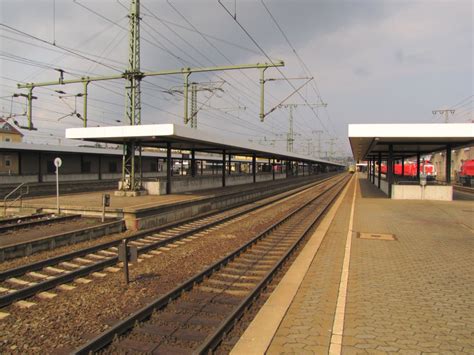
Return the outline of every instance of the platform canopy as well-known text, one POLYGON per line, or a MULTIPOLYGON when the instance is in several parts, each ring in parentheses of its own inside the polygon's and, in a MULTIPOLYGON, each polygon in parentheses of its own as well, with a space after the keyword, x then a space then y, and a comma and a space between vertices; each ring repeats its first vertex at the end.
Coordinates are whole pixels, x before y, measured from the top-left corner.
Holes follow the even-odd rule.
POLYGON ((474 144, 474 123, 446 123, 444 124, 350 124, 348 128, 348 134, 353 154, 356 161, 366 160, 376 158, 381 154, 382 159, 387 159, 391 145, 393 154, 394 159, 406 157, 412 157, 418 154, 427 154, 445 150, 449 148, 453 149, 474 144))
POLYGON ((154 124, 152 125, 120 126, 106 127, 74 128, 66 129, 66 138, 75 139, 81 139, 87 141, 121 144, 133 141, 142 145, 142 147, 149 147, 166 148, 170 143, 172 149, 187 150, 193 150, 202 152, 221 153, 225 150, 226 154, 237 155, 252 155, 255 153, 258 157, 267 158, 274 158, 280 160, 286 160, 299 161, 337 166, 344 166, 340 164, 303 155, 287 152, 281 149, 272 148, 226 137, 223 135, 212 134, 198 130, 174 124, 154 124))

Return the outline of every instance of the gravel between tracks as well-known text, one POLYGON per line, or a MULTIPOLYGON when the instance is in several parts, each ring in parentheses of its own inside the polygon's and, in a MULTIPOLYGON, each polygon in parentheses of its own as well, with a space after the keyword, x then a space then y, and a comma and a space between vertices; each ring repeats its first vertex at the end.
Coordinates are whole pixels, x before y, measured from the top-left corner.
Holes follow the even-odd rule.
POLYGON ((12 305, 7 310, 12 314, 0 323, 0 352, 41 353, 63 352, 71 350, 107 328, 119 319, 123 318, 148 302, 153 298, 168 291, 250 239, 259 231, 272 224, 302 201, 284 203, 272 208, 267 208, 263 211, 250 213, 234 222, 223 225, 193 241, 135 265, 130 269, 132 282, 128 287, 124 286, 122 273, 109 274, 103 279, 94 279, 93 283, 78 286, 74 291, 59 292, 55 299, 47 301, 38 301, 37 305, 29 309, 19 309, 12 305))

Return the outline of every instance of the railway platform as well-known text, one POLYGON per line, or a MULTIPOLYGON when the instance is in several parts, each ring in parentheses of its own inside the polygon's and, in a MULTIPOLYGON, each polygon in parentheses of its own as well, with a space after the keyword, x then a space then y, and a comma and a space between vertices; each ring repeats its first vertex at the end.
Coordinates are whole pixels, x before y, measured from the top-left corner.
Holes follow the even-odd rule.
MULTIPOLYGON (((332 173, 299 177, 292 177, 287 180, 263 181, 254 183, 216 188, 190 192, 175 193, 167 195, 121 196, 114 196, 113 191, 65 194, 60 196, 60 208, 63 213, 78 214, 85 216, 100 216, 102 212, 102 195, 105 193, 110 195, 110 207, 106 207, 105 213, 108 218, 123 218, 128 229, 135 230, 150 228, 163 224, 191 217, 204 212, 232 206, 253 199, 269 195, 288 188, 289 185, 294 186, 329 177, 332 173)), ((36 197, 23 200, 23 208, 46 212, 56 212, 56 196, 36 197)))
POLYGON ((463 354, 474 354, 473 284, 474 218, 472 201, 409 201, 391 200, 360 174, 347 188, 336 204, 321 223, 294 263, 234 348, 231 354, 382 354, 389 353, 412 354, 432 353, 463 354))

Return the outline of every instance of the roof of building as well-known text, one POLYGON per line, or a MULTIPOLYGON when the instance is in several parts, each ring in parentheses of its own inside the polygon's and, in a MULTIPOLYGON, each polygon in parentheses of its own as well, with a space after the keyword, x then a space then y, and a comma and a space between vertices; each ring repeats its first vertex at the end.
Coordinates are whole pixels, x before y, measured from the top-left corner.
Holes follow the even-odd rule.
POLYGON ((447 149, 448 145, 455 148, 474 144, 474 123, 446 123, 444 124, 350 124, 348 128, 348 134, 353 154, 356 160, 364 160, 378 157, 380 153, 384 159, 388 156, 389 147, 391 144, 394 153, 394 157, 410 157, 414 156, 418 153, 423 154, 427 154, 447 149))
POLYGON ((0 132, 5 133, 15 134, 17 135, 24 136, 22 133, 11 124, 4 119, 2 118, 0 118, 0 132))
POLYGON ((226 154, 239 155, 250 155, 254 153, 259 157, 272 158, 283 160, 294 160, 327 164, 332 165, 343 166, 341 164, 319 159, 309 156, 288 152, 281 149, 267 147, 249 142, 233 139, 223 136, 209 133, 174 124, 155 124, 151 125, 122 126, 104 127, 76 128, 66 129, 66 137, 73 139, 82 139, 87 141, 104 142, 119 144, 134 141, 144 146, 165 148, 169 142, 173 149, 193 150, 204 152, 222 153, 225 149, 226 154))

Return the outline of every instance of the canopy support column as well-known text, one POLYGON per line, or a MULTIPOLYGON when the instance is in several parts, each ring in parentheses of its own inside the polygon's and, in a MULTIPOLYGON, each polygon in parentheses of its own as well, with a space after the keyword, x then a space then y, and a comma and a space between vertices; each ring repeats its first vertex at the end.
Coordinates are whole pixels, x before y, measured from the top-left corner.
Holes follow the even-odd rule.
POLYGON ((226 152, 227 151, 223 150, 222 159, 222 187, 225 187, 226 185, 226 177, 225 179, 226 173, 226 152))
POLYGON ((445 167, 446 165, 446 170, 445 175, 446 173, 446 179, 445 179, 447 184, 451 184, 451 146, 449 143, 446 148, 446 162, 445 167))
POLYGON ((390 198, 392 197, 392 193, 393 173, 393 146, 391 143, 389 146, 389 153, 387 165, 387 172, 388 192, 388 197, 390 198))
POLYGON ((194 177, 196 176, 196 166, 195 153, 195 149, 191 150, 191 176, 194 177))
POLYGON ((172 144, 168 143, 166 145, 167 152, 166 167, 167 168, 166 175, 166 194, 171 194, 171 176, 172 168, 171 159, 172 161, 171 154, 171 145, 172 144))
POLYGON ((420 167, 421 155, 419 151, 417 154, 416 170, 417 168, 416 177, 419 182, 420 178, 420 167))
POLYGON ((378 154, 378 187, 380 190, 381 182, 381 171, 382 155, 380 151, 378 154))
POLYGON ((253 153, 252 158, 252 167, 253 181, 255 184, 256 180, 256 155, 257 154, 253 153))

